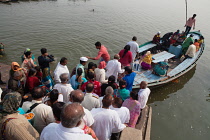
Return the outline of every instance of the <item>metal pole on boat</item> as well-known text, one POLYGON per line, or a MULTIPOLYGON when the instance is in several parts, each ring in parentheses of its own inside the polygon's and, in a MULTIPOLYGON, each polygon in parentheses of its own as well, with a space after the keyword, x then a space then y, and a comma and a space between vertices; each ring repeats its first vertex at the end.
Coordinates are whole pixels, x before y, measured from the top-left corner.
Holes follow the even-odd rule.
POLYGON ((185 0, 186 6, 186 22, 187 20, 187 0, 185 0))

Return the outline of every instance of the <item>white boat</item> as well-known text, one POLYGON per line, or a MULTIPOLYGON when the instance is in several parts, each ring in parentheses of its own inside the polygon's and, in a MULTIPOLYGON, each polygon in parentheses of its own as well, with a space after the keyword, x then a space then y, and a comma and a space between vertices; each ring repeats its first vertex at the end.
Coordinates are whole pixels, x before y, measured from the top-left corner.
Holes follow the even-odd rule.
MULTIPOLYGON (((133 87, 134 88, 139 88, 139 83, 140 85, 141 81, 147 81, 148 83, 148 87, 159 86, 163 84, 165 84, 173 80, 174 80, 183 75, 193 68, 196 64, 196 63, 201 56, 204 50, 205 46, 204 42, 200 47, 199 51, 197 51, 195 56, 192 58, 188 58, 185 60, 181 62, 179 58, 177 59, 173 59, 173 62, 169 62, 169 69, 166 76, 158 76, 152 73, 152 70, 143 70, 139 64, 139 68, 134 69, 136 76, 134 80, 133 87)), ((174 57, 175 55, 166 51, 164 51, 153 55, 153 57, 156 59, 152 62, 157 61, 158 62, 163 61, 166 59, 170 59, 174 57)), ((139 46, 139 53, 149 50, 156 46, 156 44, 153 44, 151 40, 150 42, 147 42, 139 46)), ((202 34, 198 31, 196 32, 191 32, 187 35, 193 34, 193 38, 195 39, 199 39, 202 34)))

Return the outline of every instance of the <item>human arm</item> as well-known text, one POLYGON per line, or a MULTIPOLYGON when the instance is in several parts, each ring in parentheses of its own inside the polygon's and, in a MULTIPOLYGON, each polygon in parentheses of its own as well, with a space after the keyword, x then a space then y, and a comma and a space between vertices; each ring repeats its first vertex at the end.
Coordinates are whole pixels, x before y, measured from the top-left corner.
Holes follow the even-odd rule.
POLYGON ((99 82, 103 83, 107 83, 109 81, 105 79, 105 70, 102 70, 101 73, 102 74, 98 76, 100 76, 99 82))
POLYGON ((103 53, 99 50, 98 55, 95 57, 86 57, 89 59, 96 60, 100 59, 100 58, 103 53))
POLYGON ((112 133, 117 133, 123 130, 126 126, 123 124, 122 124, 120 119, 119 116, 116 111, 113 111, 113 115, 115 116, 114 121, 114 128, 112 129, 112 133))

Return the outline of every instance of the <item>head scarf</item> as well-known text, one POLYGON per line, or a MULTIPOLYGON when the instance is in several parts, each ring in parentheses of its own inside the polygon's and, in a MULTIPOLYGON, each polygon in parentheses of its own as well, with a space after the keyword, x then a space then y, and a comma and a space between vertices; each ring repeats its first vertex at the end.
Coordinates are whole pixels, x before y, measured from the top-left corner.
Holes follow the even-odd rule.
POLYGON ((106 66, 106 62, 105 61, 101 61, 99 64, 98 68, 100 69, 104 69, 106 66))
POLYGON ((12 62, 11 67, 12 70, 14 71, 18 71, 22 69, 23 68, 20 68, 20 65, 16 62, 12 62), (14 70, 14 66, 19 66, 19 68, 16 70, 14 70))
POLYGON ((18 108, 19 108, 20 105, 22 100, 21 94, 17 92, 12 92, 7 94, 6 94, 3 99, 0 106, 1 106, 0 109, 0 118, 2 118, 7 115, 10 114, 16 113, 18 108))
POLYGON ((150 51, 147 51, 145 55, 144 56, 142 61, 148 64, 151 64, 152 60, 152 55, 150 51))

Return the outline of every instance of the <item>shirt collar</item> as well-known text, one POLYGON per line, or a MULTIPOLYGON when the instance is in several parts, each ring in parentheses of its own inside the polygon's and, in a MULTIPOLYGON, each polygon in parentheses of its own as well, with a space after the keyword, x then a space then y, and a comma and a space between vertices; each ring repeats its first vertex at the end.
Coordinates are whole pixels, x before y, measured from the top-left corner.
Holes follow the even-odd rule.
POLYGON ((32 103, 42 103, 42 101, 32 100, 32 103))
POLYGON ((62 129, 60 130, 68 133, 77 133, 84 134, 84 131, 78 127, 69 128, 63 127, 61 123, 58 125, 59 129, 62 129))

